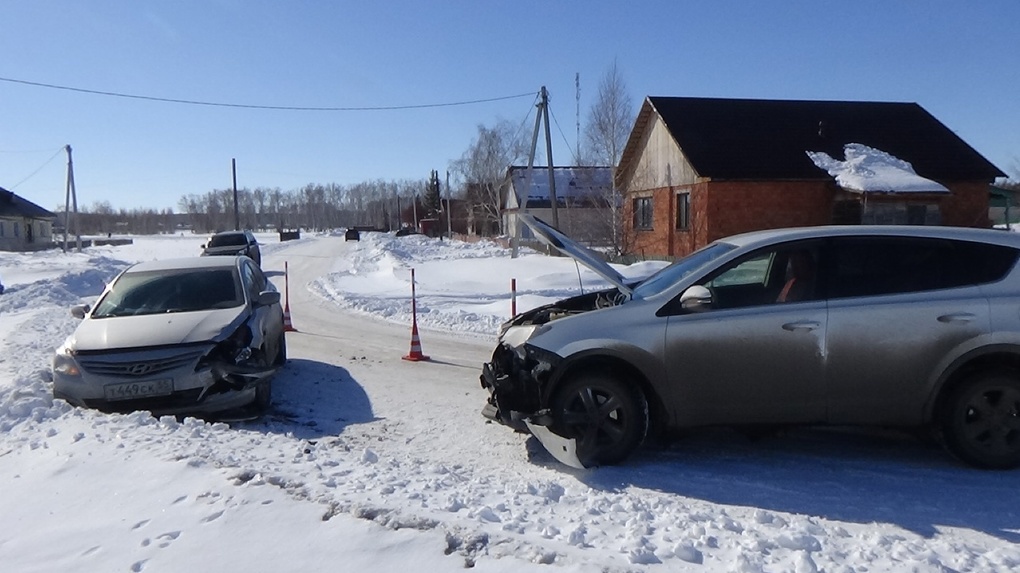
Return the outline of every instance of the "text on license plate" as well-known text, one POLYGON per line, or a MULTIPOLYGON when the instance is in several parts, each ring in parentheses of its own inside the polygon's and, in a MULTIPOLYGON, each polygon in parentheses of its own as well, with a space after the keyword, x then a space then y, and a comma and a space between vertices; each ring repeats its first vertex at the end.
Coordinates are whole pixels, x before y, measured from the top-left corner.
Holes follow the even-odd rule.
POLYGON ((171 379, 156 380, 105 385, 104 390, 106 400, 110 401, 134 399, 154 396, 167 395, 173 393, 173 385, 171 379))

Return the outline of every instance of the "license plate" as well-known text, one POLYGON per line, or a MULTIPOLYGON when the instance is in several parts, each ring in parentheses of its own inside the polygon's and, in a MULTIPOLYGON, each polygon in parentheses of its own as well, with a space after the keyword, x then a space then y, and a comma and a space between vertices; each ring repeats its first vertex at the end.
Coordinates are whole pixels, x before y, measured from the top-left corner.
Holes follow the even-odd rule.
POLYGON ((116 384, 112 384, 104 386, 104 391, 106 400, 111 401, 135 399, 155 396, 168 395, 173 392, 173 384, 171 379, 164 379, 160 380, 156 380, 116 384))

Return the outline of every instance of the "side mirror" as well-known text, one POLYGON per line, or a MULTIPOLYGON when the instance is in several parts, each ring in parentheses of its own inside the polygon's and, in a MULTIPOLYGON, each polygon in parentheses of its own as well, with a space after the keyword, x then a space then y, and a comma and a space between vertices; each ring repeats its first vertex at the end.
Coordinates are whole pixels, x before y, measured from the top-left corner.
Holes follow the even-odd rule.
POLYGON ((70 308, 70 314, 75 318, 80 319, 84 319, 86 315, 90 310, 90 305, 75 305, 70 308))
POLYGON ((681 295, 680 300, 681 307, 684 311, 693 312, 699 312, 710 309, 712 302, 712 295, 707 287, 700 285, 694 285, 685 290, 681 295))
POLYGON ((268 306, 278 304, 281 298, 279 291, 267 290, 260 292, 255 302, 255 306, 268 306))

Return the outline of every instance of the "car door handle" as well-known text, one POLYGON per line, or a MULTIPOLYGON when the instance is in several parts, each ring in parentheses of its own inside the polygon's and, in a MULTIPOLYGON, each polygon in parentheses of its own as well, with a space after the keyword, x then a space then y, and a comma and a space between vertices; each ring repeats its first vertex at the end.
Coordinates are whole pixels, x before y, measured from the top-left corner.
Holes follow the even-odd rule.
POLYGON ((976 319, 976 315, 971 313, 963 312, 953 313, 942 315, 937 318, 938 322, 953 324, 963 324, 968 323, 976 319))
POLYGON ((816 321, 799 321, 795 322, 782 324, 782 328, 787 331, 796 332, 812 331, 820 327, 820 323, 816 321))

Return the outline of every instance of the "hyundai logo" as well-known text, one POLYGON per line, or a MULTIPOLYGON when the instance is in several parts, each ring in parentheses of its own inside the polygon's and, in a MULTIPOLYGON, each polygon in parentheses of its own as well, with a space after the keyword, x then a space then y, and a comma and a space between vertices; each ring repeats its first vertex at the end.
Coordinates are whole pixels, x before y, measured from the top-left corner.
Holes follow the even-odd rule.
POLYGON ((139 363, 130 366, 127 370, 128 373, 135 376, 140 376, 144 375, 148 373, 152 370, 152 365, 144 363, 139 363))

